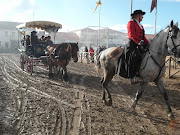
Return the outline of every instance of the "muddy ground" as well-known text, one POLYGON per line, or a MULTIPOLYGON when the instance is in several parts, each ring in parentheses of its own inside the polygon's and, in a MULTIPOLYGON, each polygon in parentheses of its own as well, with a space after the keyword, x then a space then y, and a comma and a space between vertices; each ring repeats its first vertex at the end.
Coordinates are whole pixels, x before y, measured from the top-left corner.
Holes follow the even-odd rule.
POLYGON ((116 76, 115 76, 113 80, 109 85, 110 91, 112 95, 113 102, 112 106, 105 106, 101 99, 101 87, 100 80, 103 73, 97 74, 94 67, 94 64, 76 63, 71 62, 68 66, 69 80, 68 82, 64 82, 56 78, 49 79, 47 69, 43 67, 35 67, 32 76, 21 70, 19 62, 20 54, 1 54, 0 57, 0 134, 3 135, 78 135, 157 135, 180 134, 180 78, 170 79, 165 78, 165 85, 169 97, 169 101, 176 119, 172 122, 169 122, 167 117, 166 106, 163 98, 158 90, 153 83, 150 83, 146 89, 136 108, 137 115, 131 113, 130 108, 136 93, 138 85, 130 85, 129 80, 116 76))

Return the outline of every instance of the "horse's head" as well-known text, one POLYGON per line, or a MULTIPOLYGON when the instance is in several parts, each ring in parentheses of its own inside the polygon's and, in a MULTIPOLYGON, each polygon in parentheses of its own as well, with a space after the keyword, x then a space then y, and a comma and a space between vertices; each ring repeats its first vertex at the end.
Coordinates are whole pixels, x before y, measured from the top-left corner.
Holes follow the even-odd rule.
POLYGON ((77 62, 78 60, 78 52, 79 50, 78 43, 71 43, 72 50, 71 54, 74 62, 77 62))
POLYGON ((169 29, 168 35, 166 41, 167 46, 174 55, 176 57, 180 57, 180 31, 178 27, 178 23, 177 22, 174 26, 173 21, 173 19, 170 24, 169 29))

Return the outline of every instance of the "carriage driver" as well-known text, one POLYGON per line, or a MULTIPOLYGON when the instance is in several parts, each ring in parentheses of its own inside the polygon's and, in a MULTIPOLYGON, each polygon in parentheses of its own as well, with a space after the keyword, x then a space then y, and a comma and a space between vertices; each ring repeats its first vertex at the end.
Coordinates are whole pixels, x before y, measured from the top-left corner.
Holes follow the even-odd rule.
MULTIPOLYGON (((141 48, 140 52, 145 48, 148 46, 149 42, 146 38, 145 36, 145 32, 143 27, 141 23, 139 22, 141 22, 143 18, 143 14, 144 16, 145 14, 146 13, 141 10, 135 10, 131 15, 132 19, 128 22, 127 27, 129 41, 128 45, 130 50, 135 48, 139 46, 141 48)), ((132 84, 133 82, 135 83, 139 80, 137 79, 139 78, 135 77, 131 80, 132 84)), ((139 65, 137 68, 137 73, 138 71, 140 66, 140 62, 139 65)))
POLYGON ((49 46, 53 45, 53 43, 50 36, 48 36, 45 42, 46 47, 47 46, 49 46))
POLYGON ((38 38, 36 34, 37 32, 36 31, 32 31, 31 34, 31 44, 34 45, 38 43, 38 38))

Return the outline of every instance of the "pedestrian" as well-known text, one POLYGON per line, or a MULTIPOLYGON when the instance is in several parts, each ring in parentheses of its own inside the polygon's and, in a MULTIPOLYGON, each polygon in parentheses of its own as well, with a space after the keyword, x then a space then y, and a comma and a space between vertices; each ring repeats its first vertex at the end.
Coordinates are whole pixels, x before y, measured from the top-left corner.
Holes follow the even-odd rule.
POLYGON ((86 59, 87 63, 88 64, 89 64, 89 60, 88 49, 86 45, 84 51, 85 52, 84 55, 86 59))
POLYGON ((91 47, 90 46, 89 52, 91 63, 94 63, 94 49, 91 47))

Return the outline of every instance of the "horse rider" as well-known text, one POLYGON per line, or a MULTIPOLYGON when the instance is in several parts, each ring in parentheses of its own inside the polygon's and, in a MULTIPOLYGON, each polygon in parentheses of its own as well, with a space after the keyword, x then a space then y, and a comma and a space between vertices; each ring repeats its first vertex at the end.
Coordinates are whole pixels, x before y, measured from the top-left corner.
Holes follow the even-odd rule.
MULTIPOLYGON (((146 38, 145 35, 145 31, 142 24, 139 22, 141 22, 143 18, 143 14, 144 16, 145 14, 146 13, 141 10, 135 10, 131 15, 132 19, 128 22, 127 27, 129 41, 128 44, 129 49, 132 50, 136 48, 138 48, 140 53, 143 52, 144 49, 148 46, 149 42, 146 38)), ((139 82, 138 81, 138 80, 137 76, 139 76, 138 73, 137 74, 136 76, 131 79, 131 83, 139 82)), ((141 60, 140 60, 137 65, 136 68, 136 72, 137 72, 139 71, 141 60)))

